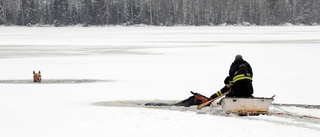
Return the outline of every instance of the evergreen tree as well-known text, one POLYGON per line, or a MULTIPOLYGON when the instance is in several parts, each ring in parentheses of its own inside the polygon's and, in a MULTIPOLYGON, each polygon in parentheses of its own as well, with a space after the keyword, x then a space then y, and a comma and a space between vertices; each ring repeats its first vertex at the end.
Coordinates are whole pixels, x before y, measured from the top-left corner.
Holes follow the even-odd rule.
POLYGON ((279 25, 287 23, 311 25, 320 23, 320 0, 0 0, 0 25, 33 25, 37 24, 42 25, 51 25, 60 26, 81 24, 88 25, 131 25, 135 24, 162 25, 170 26, 175 25, 219 25, 223 24, 230 25, 241 24, 246 22, 246 24, 269 25, 279 25))
POLYGON ((7 23, 6 22, 6 18, 5 11, 3 3, 3 0, 0 0, 0 25, 7 23))
POLYGON ((70 15, 69 11, 69 7, 68 0, 55 0, 53 1, 52 10, 51 12, 53 23, 56 27, 57 26, 69 25, 69 15, 70 15))

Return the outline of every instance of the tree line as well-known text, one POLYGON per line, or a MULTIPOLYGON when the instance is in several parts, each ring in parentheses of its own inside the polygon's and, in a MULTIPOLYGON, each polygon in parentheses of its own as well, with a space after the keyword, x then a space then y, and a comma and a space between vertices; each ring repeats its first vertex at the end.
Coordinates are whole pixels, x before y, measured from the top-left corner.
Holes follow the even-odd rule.
POLYGON ((202 25, 223 25, 221 24, 234 25, 239 24, 248 25, 252 24, 259 25, 281 25, 286 23, 297 24, 311 25, 320 23, 320 0, 0 0, 0 25, 19 25, 23 26, 44 25, 64 26, 81 24, 85 26, 98 25, 131 25, 140 24, 160 26, 189 25, 201 26, 202 25))

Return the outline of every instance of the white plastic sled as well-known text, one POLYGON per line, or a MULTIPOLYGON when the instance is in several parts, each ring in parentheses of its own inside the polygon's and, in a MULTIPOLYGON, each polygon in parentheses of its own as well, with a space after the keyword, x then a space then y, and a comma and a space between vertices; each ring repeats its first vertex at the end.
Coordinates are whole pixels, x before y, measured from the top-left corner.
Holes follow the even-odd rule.
POLYGON ((272 98, 232 98, 226 97, 221 100, 221 103, 223 111, 228 114, 233 113, 235 113, 241 115, 251 115, 268 114, 269 112, 269 108, 274 99, 272 98))

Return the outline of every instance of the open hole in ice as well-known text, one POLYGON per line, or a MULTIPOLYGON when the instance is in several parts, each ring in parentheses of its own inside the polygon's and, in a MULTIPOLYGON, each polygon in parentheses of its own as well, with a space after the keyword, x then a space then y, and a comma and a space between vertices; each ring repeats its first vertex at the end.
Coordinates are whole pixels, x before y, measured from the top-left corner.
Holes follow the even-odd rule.
POLYGON ((106 82, 115 82, 112 80, 107 80, 91 79, 44 79, 40 82, 42 83, 36 83, 34 82, 30 79, 19 79, 15 80, 0 80, 0 84, 80 84, 89 83, 106 82))

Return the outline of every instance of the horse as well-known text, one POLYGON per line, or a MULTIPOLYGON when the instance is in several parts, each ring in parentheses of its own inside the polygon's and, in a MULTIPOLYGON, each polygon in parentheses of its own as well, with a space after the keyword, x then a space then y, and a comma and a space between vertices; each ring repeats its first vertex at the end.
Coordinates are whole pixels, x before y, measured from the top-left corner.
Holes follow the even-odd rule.
POLYGON ((40 83, 41 81, 41 74, 40 70, 37 74, 34 70, 33 73, 33 82, 37 82, 40 83))

